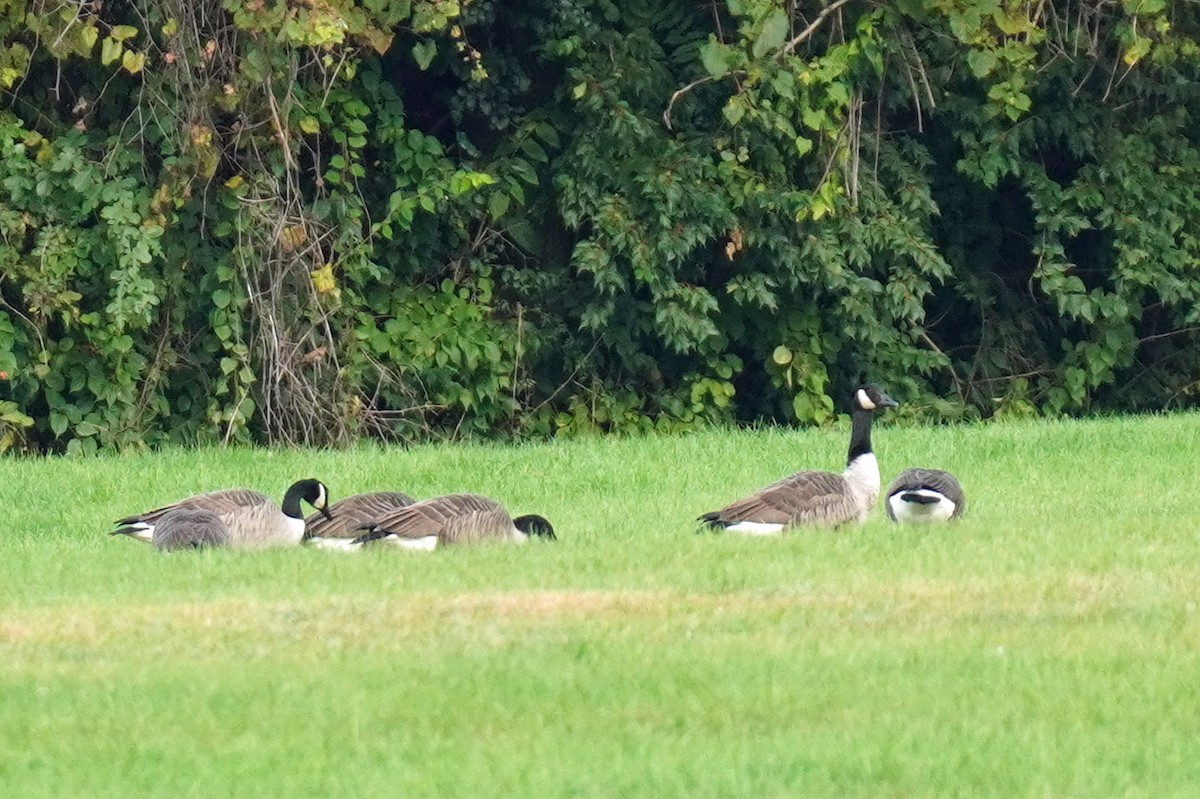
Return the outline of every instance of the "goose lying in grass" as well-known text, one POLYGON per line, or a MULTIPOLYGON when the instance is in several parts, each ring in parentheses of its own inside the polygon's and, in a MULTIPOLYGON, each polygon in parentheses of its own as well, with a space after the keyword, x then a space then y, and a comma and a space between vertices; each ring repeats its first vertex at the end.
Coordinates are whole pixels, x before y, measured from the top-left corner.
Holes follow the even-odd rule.
POLYGON ((539 515, 526 515, 513 518, 502 505, 486 497, 470 494, 451 494, 422 501, 397 509, 372 523, 364 534, 350 542, 350 549, 377 542, 409 549, 430 550, 443 546, 489 541, 521 543, 534 536, 550 540, 557 538, 550 522, 539 515))
POLYGON ((754 494, 716 511, 703 514, 698 520, 711 529, 761 535, 778 533, 791 526, 837 526, 848 522, 865 520, 880 494, 880 475, 877 460, 871 448, 871 428, 875 413, 882 408, 894 407, 898 404, 876 386, 863 386, 854 391, 851 434, 846 467, 841 474, 819 471, 802 471, 780 480, 754 494))
POLYGON ((966 509, 965 494, 959 481, 950 473, 942 470, 913 467, 905 470, 891 483, 886 492, 885 506, 888 517, 896 522, 918 522, 945 521, 960 518, 966 509))
POLYGON ((248 549, 299 544, 304 534, 305 526, 300 503, 302 499, 328 516, 326 486, 315 478, 296 481, 285 493, 281 508, 264 494, 249 489, 229 489, 193 496, 172 504, 120 519, 112 535, 125 535, 153 543, 157 524, 167 515, 177 510, 203 510, 214 514, 226 527, 225 546, 248 549))
POLYGON ((345 548, 354 539, 358 537, 376 521, 399 509, 413 504, 415 500, 406 494, 398 492, 372 492, 349 496, 328 507, 329 515, 318 512, 310 515, 305 521, 305 543, 322 548, 345 548))
POLYGON ((227 546, 229 541, 229 531, 222 519, 213 512, 197 508, 178 508, 163 515, 153 527, 151 542, 157 549, 164 551, 219 547, 227 546))

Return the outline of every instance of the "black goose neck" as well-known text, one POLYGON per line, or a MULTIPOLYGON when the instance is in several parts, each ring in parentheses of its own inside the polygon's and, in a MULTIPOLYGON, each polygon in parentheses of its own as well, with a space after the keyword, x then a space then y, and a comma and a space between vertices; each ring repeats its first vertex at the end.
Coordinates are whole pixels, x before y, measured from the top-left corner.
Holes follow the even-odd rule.
POLYGON ((303 519, 303 514, 300 503, 302 499, 307 499, 310 492, 311 488, 306 481, 299 481, 288 488, 284 496, 281 506, 282 511, 286 516, 297 519, 303 519))
POLYGON ((847 460, 847 466, 858 457, 872 452, 871 441, 871 431, 874 415, 872 411, 860 409, 856 409, 852 415, 852 426, 850 442, 847 460))

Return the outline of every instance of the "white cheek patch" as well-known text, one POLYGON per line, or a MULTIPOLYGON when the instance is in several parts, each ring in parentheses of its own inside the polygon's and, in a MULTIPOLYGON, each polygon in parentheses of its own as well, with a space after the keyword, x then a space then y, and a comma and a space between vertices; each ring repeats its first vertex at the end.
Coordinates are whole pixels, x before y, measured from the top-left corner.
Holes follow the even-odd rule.
POLYGON ((324 509, 327 503, 327 492, 325 487, 323 484, 319 486, 317 499, 313 506, 318 510, 324 509))
POLYGON ((858 390, 856 395, 859 406, 865 410, 873 410, 877 407, 870 398, 865 390, 860 388, 858 390))

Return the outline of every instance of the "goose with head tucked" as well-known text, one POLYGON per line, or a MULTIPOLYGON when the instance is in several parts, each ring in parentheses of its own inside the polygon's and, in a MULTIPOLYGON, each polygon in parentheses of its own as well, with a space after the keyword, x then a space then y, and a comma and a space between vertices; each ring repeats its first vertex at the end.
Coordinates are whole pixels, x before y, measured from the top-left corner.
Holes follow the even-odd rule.
POLYGON ((822 471, 802 471, 780 480, 747 497, 718 510, 702 514, 698 520, 710 529, 760 535, 777 534, 791 527, 804 526, 834 527, 850 522, 865 520, 878 498, 880 487, 880 472, 871 442, 871 429, 875 414, 883 408, 899 405, 877 386, 864 385, 856 389, 852 397, 853 405, 851 432, 846 468, 839 474, 822 471))
POLYGON ((336 502, 328 508, 331 518, 319 512, 311 514, 305 521, 306 528, 304 535, 305 543, 319 548, 334 549, 356 548, 352 544, 353 539, 357 538, 375 522, 402 508, 412 505, 416 501, 410 496, 401 492, 381 491, 353 495, 336 502))
POLYGON ((416 550, 432 550, 439 547, 488 541, 522 543, 533 537, 549 540, 557 538, 549 520, 537 515, 524 515, 513 518, 503 506, 491 499, 479 495, 459 493, 427 499, 396 510, 371 524, 367 531, 352 542, 352 546, 357 547, 376 542, 416 550))
POLYGON ((965 494, 960 482, 949 472, 937 469, 912 467, 901 472, 887 489, 884 502, 888 518, 902 523, 945 521, 961 518, 966 508, 965 494))
POLYGON ((298 545, 304 536, 305 525, 300 502, 305 501, 318 510, 327 514, 328 491, 323 483, 315 479, 303 479, 289 486, 280 507, 262 493, 247 489, 227 489, 189 497, 176 503, 119 519, 112 535, 126 535, 153 544, 157 524, 170 513, 180 510, 201 510, 211 512, 224 524, 226 531, 224 546, 245 549, 298 545))

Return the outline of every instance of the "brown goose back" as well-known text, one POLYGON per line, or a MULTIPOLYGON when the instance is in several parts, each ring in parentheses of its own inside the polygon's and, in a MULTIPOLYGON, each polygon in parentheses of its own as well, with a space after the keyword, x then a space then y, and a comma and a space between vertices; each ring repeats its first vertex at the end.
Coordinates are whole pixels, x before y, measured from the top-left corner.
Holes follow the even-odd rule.
POLYGON ((319 512, 311 514, 305 521, 305 539, 316 538, 355 538, 376 521, 399 509, 414 504, 414 498, 400 492, 369 492, 348 497, 329 506, 330 519, 319 512))

